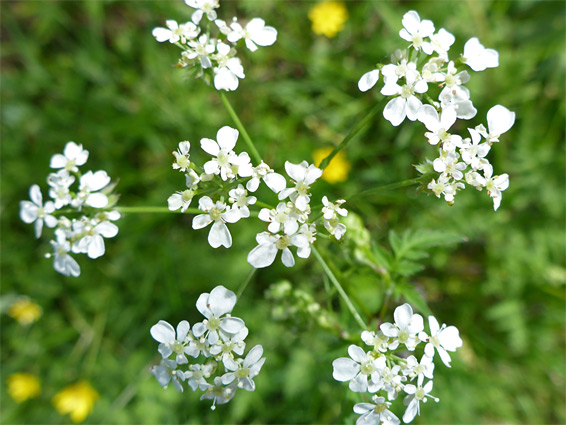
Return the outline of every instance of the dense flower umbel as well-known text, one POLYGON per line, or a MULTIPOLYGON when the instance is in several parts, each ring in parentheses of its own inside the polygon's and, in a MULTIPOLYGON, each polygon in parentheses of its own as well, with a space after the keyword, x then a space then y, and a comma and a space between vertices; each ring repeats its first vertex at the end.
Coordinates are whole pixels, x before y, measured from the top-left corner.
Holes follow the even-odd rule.
POLYGON ((20 201, 20 218, 27 223, 34 223, 36 237, 40 238, 44 225, 54 229, 54 238, 50 241, 53 251, 45 256, 54 258, 53 265, 56 271, 67 276, 80 276, 80 267, 70 253, 83 253, 94 260, 105 253, 104 239, 116 236, 119 228, 112 222, 120 219, 120 214, 112 209, 118 198, 113 192, 115 185, 104 170, 82 173, 78 167, 86 163, 89 153, 74 142, 67 142, 63 154, 56 154, 51 158, 50 167, 59 170, 48 175, 47 182, 50 187, 48 193, 52 200, 43 203, 42 193, 38 185, 32 185, 30 189, 30 201, 20 201), (71 218, 66 217, 67 212, 71 218))
POLYGON ((348 352, 351 358, 340 358, 333 361, 333 376, 336 380, 349 383, 350 389, 355 392, 368 392, 374 394, 372 399, 375 404, 359 403, 354 406, 354 412, 361 415, 357 421, 357 425, 376 424, 400 424, 399 419, 387 409, 402 391, 407 394, 403 403, 407 406, 403 419, 405 423, 411 422, 420 411, 420 402, 426 403, 428 398, 437 399, 431 395, 434 366, 433 357, 436 349, 444 363, 449 367, 450 358, 446 351, 454 351, 463 345, 455 326, 439 326, 437 321, 433 316, 429 316, 430 336, 424 332, 424 322, 422 316, 413 313, 412 307, 408 304, 403 304, 394 310, 395 323, 381 323, 381 332, 362 331, 362 340, 374 349, 368 352, 355 345, 350 345, 348 352), (407 349, 413 352, 421 342, 426 342, 420 361, 413 354, 405 358, 391 352, 407 349))
POLYGON ((202 293, 196 302, 197 309, 207 318, 202 322, 196 323, 191 327, 187 321, 181 321, 175 330, 168 322, 161 320, 152 327, 150 332, 153 338, 159 342, 158 350, 162 357, 160 365, 151 367, 151 372, 165 389, 171 381, 180 393, 184 390, 184 381, 194 392, 198 389, 203 392, 201 399, 213 399, 212 410, 218 404, 224 404, 230 401, 238 388, 248 391, 255 391, 255 385, 253 378, 258 375, 265 361, 262 345, 255 346, 243 357, 248 330, 242 319, 230 315, 237 301, 236 294, 222 286, 217 286, 209 293, 202 293), (187 365, 185 371, 178 369, 182 365, 187 365), (188 361, 186 354, 194 358, 188 361))
POLYGON ((158 42, 168 42, 174 44, 182 49, 181 56, 177 66, 188 68, 196 77, 202 77, 209 85, 213 80, 214 86, 217 90, 233 91, 237 89, 240 79, 245 78, 244 70, 240 60, 237 56, 237 48, 243 44, 252 52, 256 51, 259 46, 269 46, 275 43, 277 36, 277 30, 270 26, 266 26, 264 21, 256 17, 243 26, 234 16, 229 24, 225 21, 217 18, 218 0, 186 0, 185 4, 197 10, 192 14, 191 21, 181 24, 173 20, 166 20, 166 27, 156 27, 152 33, 158 42))
MULTIPOLYGON (((193 218, 192 229, 201 229, 210 225, 208 240, 212 248, 232 247, 232 236, 227 225, 243 219, 257 218, 267 224, 267 230, 256 235, 257 246, 248 254, 248 261, 253 267, 262 268, 272 264, 280 251, 283 264, 288 267, 294 266, 295 260, 290 248, 297 249, 297 256, 308 259, 317 234, 317 223, 321 223, 328 233, 338 240, 345 234, 346 227, 339 219, 347 215, 347 210, 342 207, 343 201, 330 202, 327 197, 323 196, 323 217, 311 218, 311 198, 310 187, 322 176, 322 170, 304 161, 298 164, 285 161, 285 168, 292 184, 287 188, 287 179, 262 161, 254 167, 247 152, 235 153, 239 132, 228 126, 224 126, 217 132, 216 139, 201 138, 200 147, 212 158, 201 165, 191 162, 190 141, 180 141, 177 151, 173 151, 174 161, 171 167, 185 175, 186 188, 171 195, 168 199, 169 210, 187 212, 194 199, 198 199, 198 209, 202 212, 193 218), (258 201, 258 197, 249 194, 258 190, 262 182, 277 196, 278 202, 274 208, 263 208, 256 214, 250 210, 258 201)), ((263 205, 269 205, 273 200, 266 199, 263 205)))
POLYGON ((499 141, 499 136, 509 130, 514 123, 515 114, 501 105, 494 106, 487 114, 488 130, 481 124, 469 130, 471 138, 467 138, 448 132, 458 119, 468 120, 474 118, 477 112, 472 103, 469 90, 464 86, 470 79, 467 67, 473 71, 480 71, 498 66, 498 53, 492 49, 486 49, 475 36, 465 44, 463 54, 456 61, 449 59, 449 51, 455 40, 454 36, 444 29, 435 32, 434 24, 428 20, 421 20, 417 12, 409 11, 404 15, 402 23, 404 27, 399 33, 400 37, 410 43, 407 50, 398 50, 392 56, 392 62, 365 73, 359 80, 358 87, 363 93, 375 86, 382 75, 384 83, 381 94, 393 97, 384 108, 384 117, 397 127, 406 119, 423 122, 428 131, 424 134, 430 144, 438 147, 439 156, 429 165, 425 164, 416 168, 422 173, 439 173, 426 187, 430 192, 452 204, 458 191, 469 185, 479 190, 486 188, 488 195, 493 199, 495 211, 501 203, 501 192, 508 188, 509 180, 507 174, 493 176, 493 168, 486 157, 492 144, 499 141))

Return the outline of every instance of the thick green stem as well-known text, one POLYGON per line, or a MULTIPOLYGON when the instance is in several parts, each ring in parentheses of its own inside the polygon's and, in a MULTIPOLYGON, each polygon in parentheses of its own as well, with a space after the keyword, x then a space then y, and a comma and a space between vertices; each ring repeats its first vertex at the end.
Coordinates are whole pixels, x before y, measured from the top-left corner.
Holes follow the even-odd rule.
POLYGON ((359 325, 363 330, 368 329, 364 321, 354 306, 352 302, 335 276, 314 245, 312 247, 312 251, 315 256, 323 269, 331 281, 346 304, 355 319, 359 325))
MULTIPOLYGON (((121 213, 165 213, 181 213, 181 210, 173 211, 169 210, 168 207, 162 206, 137 206, 135 207, 117 207, 116 209, 121 213)), ((203 212, 196 208, 189 208, 184 212, 194 214, 200 214, 203 212)))
POLYGON ((248 146, 253 157, 258 164, 262 161, 261 157, 254 144, 242 123, 223 92, 219 90, 219 94, 221 99, 229 114, 233 120, 248 146))
POLYGON ((350 131, 339 145, 335 147, 333 151, 323 160, 319 166, 320 170, 326 168, 336 154, 346 147, 349 142, 365 127, 368 125, 377 113, 381 109, 383 105, 383 100, 372 107, 363 119, 352 129, 350 131))
POLYGON ((409 186, 420 183, 422 180, 422 177, 411 179, 403 181, 377 187, 360 192, 345 199, 349 202, 357 198, 370 196, 380 192, 395 189, 409 186))

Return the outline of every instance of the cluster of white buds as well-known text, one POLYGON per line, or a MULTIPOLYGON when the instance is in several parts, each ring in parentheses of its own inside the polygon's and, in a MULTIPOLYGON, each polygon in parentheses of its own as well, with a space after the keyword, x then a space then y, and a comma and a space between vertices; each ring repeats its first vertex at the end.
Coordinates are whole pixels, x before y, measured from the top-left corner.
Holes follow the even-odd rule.
POLYGON ((429 397, 438 402, 437 398, 429 394, 433 387, 434 355, 436 350, 445 366, 450 367, 450 356, 447 351, 453 352, 463 345, 457 328, 453 326, 440 325, 434 316, 429 316, 430 335, 424 332, 424 322, 422 316, 414 314, 410 304, 403 304, 395 309, 394 314, 395 323, 382 323, 378 332, 363 331, 361 335, 362 340, 374 349, 367 352, 359 346, 350 345, 348 352, 351 358, 340 358, 333 361, 333 376, 336 380, 349 383, 349 387, 353 392, 371 393, 373 403, 359 403, 354 406, 354 412, 361 415, 357 421, 357 425, 399 424, 400 420, 388 409, 401 393, 405 393, 404 404, 407 408, 402 418, 405 423, 410 423, 420 411, 420 403, 426 403, 429 397), (412 352, 422 343, 426 344, 420 360, 412 354, 407 356, 407 351, 412 352))
POLYGON ((215 89, 230 91, 236 90, 239 84, 239 79, 245 78, 244 70, 241 62, 237 55, 237 47, 243 44, 252 52, 257 50, 258 46, 269 46, 275 43, 277 36, 277 30, 270 26, 266 26, 264 20, 257 18, 252 19, 243 27, 235 16, 230 23, 217 18, 216 10, 219 6, 219 0, 185 0, 186 5, 197 10, 193 13, 190 21, 180 24, 173 20, 166 20, 166 28, 158 27, 153 30, 153 36, 160 42, 168 41, 182 49, 181 57, 179 63, 179 67, 189 67, 195 70, 195 76, 204 78, 209 83, 213 78, 215 89))
POLYGON ((263 162, 254 167, 247 152, 233 152, 240 132, 226 125, 217 132, 217 141, 203 137, 200 142, 201 149, 213 157, 201 167, 190 160, 190 142, 180 141, 178 151, 174 152, 173 168, 184 174, 187 188, 168 197, 169 210, 186 212, 197 195, 201 195, 198 201, 198 209, 203 212, 193 218, 192 229, 200 229, 212 224, 207 238, 212 248, 232 247, 232 237, 227 225, 245 219, 256 216, 262 221, 268 223, 267 230, 256 235, 257 246, 247 255, 248 262, 255 268, 267 267, 272 264, 280 250, 283 264, 290 268, 296 263, 289 247, 296 247, 298 257, 309 258, 311 251, 311 246, 316 240, 317 231, 316 222, 321 219, 326 230, 338 240, 345 234, 346 226, 339 222, 339 216, 346 217, 347 210, 340 206, 346 201, 340 200, 334 204, 323 198, 322 217, 311 218, 310 187, 322 174, 322 170, 304 161, 298 164, 286 162, 284 167, 293 184, 287 188, 287 180, 263 162), (262 182, 277 195, 278 203, 275 207, 263 208, 256 214, 251 214, 250 207, 258 202, 257 198, 248 194, 257 191, 262 182))
POLYGON ((59 171, 48 174, 49 196, 52 200, 43 203, 43 198, 39 185, 32 185, 29 192, 31 201, 20 201, 20 218, 27 223, 34 223, 36 237, 40 238, 44 222, 48 228, 54 228, 54 239, 50 241, 54 253, 47 253, 46 257, 54 257, 54 270, 67 276, 80 276, 80 266, 70 254, 71 252, 76 254, 83 253, 94 260, 105 253, 104 238, 113 238, 118 232, 118 227, 112 222, 120 219, 120 213, 112 209, 119 196, 113 193, 116 184, 111 184, 111 180, 106 171, 100 170, 95 172, 89 171, 83 174, 78 168, 87 162, 89 152, 73 142, 67 142, 63 154, 56 154, 51 158, 50 167, 59 171))
POLYGON ((402 21, 404 28, 399 32, 400 37, 411 43, 406 51, 397 50, 392 56, 392 64, 383 65, 363 75, 358 84, 359 89, 364 92, 375 86, 381 74, 385 83, 380 94, 393 97, 384 108, 384 117, 396 127, 406 119, 422 122, 428 130, 425 134, 430 144, 439 147, 439 157, 432 162, 432 167, 427 166, 419 167, 420 172, 435 170, 440 175, 429 183, 428 189, 438 197, 442 196, 449 204, 453 204, 455 194, 469 184, 479 190, 486 188, 487 192, 493 199, 495 211, 501 203, 501 192, 509 186, 508 174, 494 176, 492 164, 485 158, 493 143, 499 142, 499 136, 511 128, 515 120, 515 114, 501 105, 494 106, 487 114, 488 130, 482 125, 469 130, 471 138, 465 138, 448 132, 457 119, 468 120, 474 118, 477 112, 471 100, 469 90, 463 85, 471 79, 465 65, 474 71, 480 71, 498 66, 498 53, 492 49, 486 49, 477 38, 472 38, 465 44, 463 54, 456 60, 450 60, 448 52, 455 40, 454 36, 443 28, 436 32, 431 20, 421 20, 417 12, 409 11, 404 16, 402 21), (432 95, 428 88, 435 88, 439 92, 432 95), (485 140, 481 143, 482 135, 485 140))
POLYGON ((211 409, 215 409, 216 405, 228 403, 234 396, 238 387, 247 391, 255 391, 254 378, 258 375, 265 361, 262 345, 254 346, 244 358, 245 342, 248 332, 244 320, 230 315, 238 299, 233 292, 222 286, 217 286, 209 293, 201 294, 195 306, 206 319, 192 326, 185 320, 181 321, 175 329, 168 322, 161 320, 150 329, 151 336, 159 343, 158 350, 162 357, 160 365, 151 367, 151 371, 161 385, 166 389, 171 381, 176 389, 182 393, 184 381, 194 391, 199 390, 203 392, 201 400, 208 399, 213 401, 211 409), (189 363, 188 357, 201 358, 201 362, 189 363), (185 371, 179 369, 184 364, 185 371))

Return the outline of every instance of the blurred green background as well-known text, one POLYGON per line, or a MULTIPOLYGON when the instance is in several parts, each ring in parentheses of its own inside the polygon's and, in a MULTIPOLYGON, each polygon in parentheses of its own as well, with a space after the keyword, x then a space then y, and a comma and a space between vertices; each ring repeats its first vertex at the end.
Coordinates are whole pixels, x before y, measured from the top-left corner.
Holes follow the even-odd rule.
MULTIPOLYGON (((314 258, 299 261, 293 270, 277 264, 256 274, 234 311, 249 327, 248 347, 262 343, 267 359, 254 393, 238 392, 234 400, 212 412, 196 393, 162 389, 147 369, 158 361, 157 345, 148 332, 156 321, 202 320, 194 305, 199 294, 221 284, 235 291, 251 270, 245 259, 263 225, 256 222, 232 224, 233 248, 213 250, 206 242, 207 230, 192 231, 190 215, 129 215, 120 220, 118 237, 106 241, 107 253, 96 261, 76 255, 83 271, 79 279, 60 276, 43 256, 49 249, 48 239, 35 240, 32 227, 18 220, 19 200, 28 199, 28 188, 36 182, 46 194, 50 155, 60 152, 69 139, 91 151, 86 169, 104 169, 119 182, 120 206, 165 205, 168 195, 183 188, 183 178, 171 170, 172 153, 180 140, 190 140, 196 148, 201 137, 213 137, 222 125, 233 125, 217 94, 201 81, 185 80, 184 72, 173 68, 179 49, 155 41, 150 31, 167 19, 188 20, 192 11, 180 1, 6 1, 1 4, 2 106, 2 241, 1 402, 3 423, 66 423, 50 402, 56 392, 84 378, 101 394, 85 423, 353 423, 352 405, 361 399, 332 378, 332 359, 346 355, 347 344, 334 329, 321 325, 320 316, 339 321, 357 344, 359 329, 336 297, 328 302, 322 273, 314 258), (43 392, 38 398, 17 404, 7 393, 6 378, 17 371, 39 375, 43 392), (17 295, 26 295, 42 307, 43 316, 27 328, 3 313, 17 295), (274 301, 270 285, 285 279, 292 285, 290 295, 274 301), (308 313, 316 301, 326 313, 308 313)), ((468 238, 466 243, 430 248, 421 272, 397 279, 402 295, 423 298, 439 320, 457 326, 465 342, 450 370, 437 363, 434 393, 442 402, 424 405, 414 423, 565 423, 565 145, 564 140, 565 3, 561 1, 347 2, 348 19, 343 30, 332 40, 312 32, 308 14, 315 2, 221 1, 220 18, 261 16, 280 33, 276 44, 252 54, 241 49, 246 75, 237 92, 227 94, 266 161, 280 171, 286 161, 312 160, 312 151, 336 144, 380 96, 376 89, 362 95, 356 87, 360 76, 405 43, 397 36, 403 14, 411 9, 456 35, 455 53, 473 36, 500 52, 500 68, 473 74, 469 86, 478 114, 472 125, 482 123, 489 108, 499 103, 516 112, 516 124, 489 153, 496 173, 509 173, 511 183, 496 214, 487 195, 469 189, 458 195, 452 208, 433 196, 417 194, 413 187, 387 192, 348 205, 364 222, 373 242, 389 252, 390 232, 435 230, 468 238)), ((369 188, 418 176, 412 165, 434 155, 419 123, 406 122, 397 129, 379 116, 346 150, 352 169, 347 183, 318 183, 314 196, 344 197, 369 188)), ((348 243, 328 247, 323 249, 345 286, 369 321, 382 309, 384 281, 379 273, 353 259, 348 243)), ((405 301, 402 297, 389 302, 386 319, 391 320, 393 307, 405 301)))

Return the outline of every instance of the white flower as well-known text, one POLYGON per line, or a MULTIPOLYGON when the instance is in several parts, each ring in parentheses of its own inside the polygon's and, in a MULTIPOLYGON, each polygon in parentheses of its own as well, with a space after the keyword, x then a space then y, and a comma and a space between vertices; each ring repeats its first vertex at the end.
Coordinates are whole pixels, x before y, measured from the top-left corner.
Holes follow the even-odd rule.
POLYGON ((239 184, 238 187, 229 191, 229 202, 232 203, 232 208, 238 211, 241 218, 247 218, 250 216, 250 212, 248 206, 256 203, 257 199, 255 196, 248 196, 246 189, 244 189, 243 185, 239 184))
POLYGON ((181 371, 177 371, 177 364, 175 361, 164 359, 162 359, 160 366, 152 366, 150 370, 155 377, 165 390, 171 380, 175 387, 179 392, 183 392, 183 388, 179 380, 185 381, 185 374, 181 371))
POLYGON ((286 186, 286 182, 285 178, 281 175, 273 171, 268 165, 261 161, 261 163, 252 169, 252 178, 248 181, 246 185, 246 189, 251 192, 255 192, 258 188, 261 180, 263 180, 265 183, 273 192, 278 193, 282 191, 286 186))
POLYGON ((466 71, 456 72, 458 71, 453 61, 450 61, 447 67, 446 73, 440 81, 445 83, 446 87, 455 88, 460 86, 466 83, 470 80, 470 74, 466 71))
POLYGON ((510 111, 502 105, 496 105, 489 110, 487 114, 488 128, 487 132, 483 126, 478 126, 479 133, 491 144, 499 141, 499 137, 510 129, 514 125, 515 117, 515 113, 510 111))
POLYGON ((189 155, 190 147, 190 141, 184 141, 179 143, 178 151, 172 152, 172 153, 175 158, 175 162, 172 164, 172 168, 178 170, 182 172, 187 172, 190 168, 191 163, 190 160, 190 153, 189 155))
MULTIPOLYGON (((427 355, 425 350, 425 355, 422 357, 420 362, 412 355, 407 357, 406 361, 406 365, 402 371, 403 375, 408 376, 410 380, 417 378, 418 385, 422 385, 425 377, 429 379, 433 379, 434 364, 432 361, 432 356, 427 355)), ((431 351, 434 353, 434 350, 431 351)))
POLYGON ((461 145, 461 137, 457 135, 453 135, 447 132, 456 120, 456 113, 455 109, 451 108, 444 109, 441 115, 439 115, 436 109, 430 105, 423 105, 418 112, 418 120, 424 123, 429 132, 425 133, 425 135, 431 145, 437 145, 440 141, 444 145, 449 145, 453 147, 461 145))
POLYGON ((309 224, 305 223, 300 228, 298 234, 304 236, 307 242, 306 246, 297 247, 297 255, 301 258, 309 258, 311 251, 311 247, 316 240, 316 225, 313 223, 309 224))
POLYGON ((377 69, 375 69, 364 74, 360 79, 358 83, 358 87, 360 91, 365 92, 374 87, 377 82, 379 78, 380 71, 377 69))
POLYGON ((186 354, 196 358, 199 353, 195 348, 187 345, 189 341, 188 335, 190 330, 190 324, 185 320, 181 321, 177 326, 177 331, 166 321, 160 320, 156 325, 152 326, 150 332, 153 338, 160 343, 158 349, 159 352, 162 356, 165 359, 169 358, 171 354, 175 353, 175 360, 177 364, 186 364, 188 361, 185 355, 186 354))
POLYGON ((385 335, 392 338, 396 338, 399 343, 405 344, 408 350, 413 351, 418 343, 417 334, 424 329, 423 317, 418 314, 414 314, 411 306, 407 302, 395 309, 394 314, 395 324, 387 323, 381 324, 380 329, 385 335))
POLYGON ((400 78, 404 78, 413 81, 418 78, 419 74, 417 70, 417 66, 415 62, 409 62, 407 58, 403 57, 397 64, 388 64, 384 66, 381 70, 382 76, 383 74, 385 84, 392 84, 396 83, 400 78))
POLYGON ((89 152, 83 149, 82 145, 78 145, 70 140, 65 146, 63 154, 56 154, 52 156, 50 163, 50 168, 62 168, 72 172, 78 172, 78 166, 84 165, 88 161, 89 152))
POLYGON ((54 201, 55 208, 59 209, 71 203, 72 199, 69 188, 75 182, 75 177, 69 174, 69 173, 65 168, 55 173, 50 173, 47 178, 47 183, 51 186, 49 190, 49 195, 54 201))
POLYGON ((205 14, 210 21, 214 21, 217 17, 217 13, 214 9, 219 8, 219 0, 185 0, 186 4, 191 7, 197 9, 193 14, 191 19, 195 24, 199 24, 204 14, 205 14))
POLYGON ((215 51, 215 45, 212 39, 211 41, 207 35, 208 34, 202 34, 199 38, 195 40, 191 40, 187 43, 190 48, 182 53, 183 58, 190 60, 197 59, 200 63, 203 69, 211 68, 212 64, 209 56, 215 51))
POLYGON ((225 367, 229 372, 222 376, 222 382, 225 386, 236 380, 238 388, 241 388, 247 391, 255 391, 255 385, 253 378, 258 375, 266 359, 261 357, 263 354, 263 349, 261 345, 257 345, 251 349, 243 361, 239 358, 237 362, 231 358, 227 358, 224 362, 225 367))
MULTIPOLYGON (((447 351, 456 351, 456 349, 461 347, 463 343, 459 335, 459 332, 457 328, 453 326, 447 327, 444 323, 441 328, 435 317, 429 316, 429 324, 431 336, 429 336, 424 332, 419 333, 419 337, 422 341, 427 342, 424 349, 426 356, 433 357, 435 348, 444 364, 448 367, 451 367, 450 364, 451 359, 447 351)), ((432 376, 425 375, 431 380, 432 376)))
POLYGON ((400 375, 401 369, 400 365, 396 365, 391 368, 385 367, 381 372, 381 389, 387 392, 389 400, 396 399, 398 393, 403 389, 403 383, 406 379, 406 377, 400 375))
POLYGON ((28 224, 35 222, 34 226, 36 238, 40 238, 44 222, 50 228, 57 226, 57 220, 51 213, 55 211, 55 204, 51 201, 47 201, 44 205, 43 202, 42 195, 38 185, 32 185, 30 188, 29 193, 31 201, 20 201, 20 216, 21 220, 28 224))
POLYGON ((207 319, 202 322, 196 323, 193 327, 193 335, 197 338, 207 335, 207 338, 210 345, 214 345, 218 343, 219 339, 218 331, 233 335, 237 334, 245 325, 242 319, 230 316, 230 314, 236 303, 237 299, 235 293, 220 285, 213 289, 210 293, 204 293, 199 296, 196 304, 197 308, 207 319))
POLYGON ((462 171, 466 169, 466 164, 463 162, 459 162, 459 154, 455 152, 447 152, 441 151, 441 156, 433 161, 433 167, 436 172, 442 173, 458 181, 463 179, 463 175, 462 171))
POLYGON ((368 345, 373 346, 375 351, 383 352, 384 353, 388 351, 389 347, 389 337, 385 336, 382 331, 373 332, 375 331, 363 331, 361 335, 362 340, 368 345))
POLYGON ((329 220, 336 218, 338 214, 339 215, 345 217, 347 216, 348 212, 346 209, 341 207, 346 201, 344 200, 337 200, 335 203, 329 202, 327 197, 323 195, 322 202, 323 206, 322 211, 324 219, 329 220))
POLYGON ((476 130, 472 129, 468 129, 471 136, 471 140, 466 138, 466 143, 464 143, 460 151, 461 153, 462 159, 465 163, 470 165, 474 170, 478 170, 484 165, 483 162, 485 157, 489 152, 491 147, 489 143, 480 143, 481 139, 480 134, 476 130))
POLYGON ((443 28, 436 33, 430 36, 431 43, 433 51, 436 51, 443 60, 447 61, 448 57, 447 53, 452 45, 455 41, 455 37, 450 33, 443 28))
POLYGON ((456 110, 457 118, 462 119, 471 119, 478 113, 470 99, 470 92, 466 87, 454 85, 456 86, 445 86, 439 96, 442 109, 453 108, 456 110))
POLYGON ((473 71, 482 71, 488 68, 496 68, 499 64, 499 59, 498 52, 493 49, 487 49, 479 42, 478 38, 474 37, 467 41, 464 47, 463 60, 473 71))
POLYGON ((285 168, 287 173, 295 184, 295 187, 291 188, 287 188, 281 191, 278 196, 280 201, 290 196, 291 200, 300 211, 305 211, 310 201, 310 194, 308 193, 311 184, 315 182, 322 175, 323 171, 315 166, 304 161, 299 164, 294 164, 287 161, 285 163, 285 168))
POLYGON ((377 392, 381 387, 381 371, 386 365, 386 360, 384 356, 380 356, 375 359, 371 353, 366 353, 363 349, 355 345, 349 345, 348 352, 351 358, 339 358, 333 361, 333 377, 338 381, 344 382, 349 380, 349 388, 355 392, 377 392))
POLYGON ((157 27, 153 29, 152 34, 158 42, 163 42, 168 41, 171 43, 176 43, 180 41, 184 43, 188 40, 196 38, 201 30, 193 23, 189 22, 180 25, 174 20, 167 20, 166 23, 167 28, 157 27))
POLYGON ((243 28, 238 22, 234 22, 230 25, 232 32, 227 37, 228 41, 235 43, 244 37, 246 46, 249 50, 253 52, 257 50, 257 45, 262 46, 270 46, 276 41, 277 35, 276 29, 270 26, 265 26, 264 20, 259 18, 254 18, 243 28))
POLYGON ((396 425, 400 424, 399 419, 390 411, 388 409, 391 404, 390 402, 386 402, 384 397, 380 397, 375 395, 371 398, 374 404, 368 403, 357 403, 353 409, 356 414, 363 415, 356 420, 356 425, 396 425))
POLYGON ((493 168, 491 164, 487 164, 484 168, 485 186, 489 195, 493 200, 494 204, 494 211, 497 211, 500 205, 502 198, 501 192, 505 190, 509 187, 509 177, 507 173, 500 175, 496 176, 492 176, 493 172, 493 168))
POLYGON ((108 198, 105 194, 98 192, 100 190, 104 188, 109 184, 111 180, 105 170, 100 170, 94 173, 90 171, 81 176, 79 184, 79 192, 76 197, 71 203, 72 206, 80 209, 83 204, 87 205, 94 208, 105 208, 108 204, 108 198))
POLYGON ((390 96, 399 95, 389 101, 385 107, 383 112, 384 118, 391 122, 392 125, 397 126, 407 117, 414 122, 417 118, 418 109, 422 106, 422 102, 415 95, 415 93, 424 93, 428 90, 428 86, 425 80, 416 77, 411 74, 407 74, 405 85, 401 86, 396 83, 391 83, 387 81, 381 92, 384 96, 390 96))
POLYGON ((86 253, 89 258, 95 259, 105 254, 105 249, 104 238, 111 238, 117 235, 118 231, 118 227, 114 224, 107 221, 90 220, 84 217, 82 221, 73 222, 73 231, 78 238, 72 246, 72 251, 75 253, 86 253))
POLYGON ((189 365, 189 369, 184 374, 185 379, 187 379, 189 387, 195 392, 198 387, 201 391, 205 391, 212 386, 206 381, 211 375, 213 371, 213 363, 207 363, 203 365, 197 364, 189 365))
POLYGON ((424 41, 424 38, 429 37, 433 34, 435 29, 432 21, 426 20, 421 21, 417 11, 409 11, 403 16, 402 23, 404 27, 399 33, 400 37, 407 41, 411 42, 411 45, 417 50, 421 49, 428 55, 432 54, 433 50, 432 43, 424 41))
POLYGON ((257 233, 256 240, 258 244, 248 255, 247 260, 254 268, 265 268, 272 264, 280 249, 282 252, 282 262, 287 267, 293 267, 295 263, 293 255, 289 248, 291 246, 295 246, 299 248, 305 248, 310 244, 305 236, 299 233, 292 235, 274 235, 268 232, 257 233))
POLYGON ((232 237, 225 223, 236 223, 240 218, 240 214, 238 210, 228 209, 225 203, 218 201, 215 204, 209 196, 203 196, 199 201, 199 209, 206 213, 194 217, 192 224, 193 229, 201 229, 213 223, 208 236, 208 241, 212 248, 217 248, 221 246, 230 248, 232 244, 232 237))
POLYGON ((201 139, 201 148, 206 152, 215 157, 204 164, 205 174, 218 175, 225 181, 234 178, 238 175, 241 177, 248 177, 252 175, 252 170, 248 154, 237 156, 233 150, 237 142, 239 131, 228 126, 225 126, 217 131, 217 142, 211 139, 205 138, 201 139))
POLYGON ((345 225, 344 224, 339 222, 338 218, 333 218, 335 219, 328 220, 324 220, 324 226, 326 230, 338 240, 340 240, 345 233, 347 229, 345 225))
POLYGON ((284 202, 280 202, 275 209, 270 210, 265 208, 259 211, 258 218, 263 221, 270 223, 267 230, 272 233, 276 233, 282 230, 288 235, 296 233, 299 228, 296 215, 294 214, 294 210, 291 206, 284 202))
POLYGON ((219 405, 228 403, 233 397, 237 388, 235 382, 227 386, 222 385, 222 377, 216 377, 214 380, 214 386, 209 387, 206 391, 201 397, 200 400, 208 399, 213 401, 211 408, 211 410, 215 410, 216 404, 220 404, 219 405))
POLYGON ((78 277, 80 274, 80 266, 76 261, 69 253, 71 250, 71 245, 65 236, 65 232, 61 229, 57 229, 55 232, 56 240, 51 240, 50 243, 53 249, 53 254, 45 254, 48 258, 54 255, 54 261, 53 266, 56 271, 66 276, 71 276, 78 277))
POLYGON ((175 211, 181 208, 181 212, 185 212, 189 207, 194 196, 194 191, 189 189, 183 190, 185 191, 175 193, 168 198, 168 210, 175 211))
POLYGON ((428 396, 437 402, 440 400, 428 394, 432 389, 433 385, 433 381, 429 381, 423 387, 420 385, 416 386, 411 384, 404 385, 404 390, 409 396, 407 397, 408 405, 406 410, 403 416, 403 421, 406 423, 410 423, 414 419, 417 414, 420 414, 420 401, 426 403, 428 396))
POLYGON ((223 361, 228 358, 234 358, 234 353, 240 356, 244 353, 246 343, 244 341, 248 334, 248 328, 244 327, 236 334, 227 334, 220 330, 219 332, 220 340, 217 344, 210 347, 210 353, 223 361))

